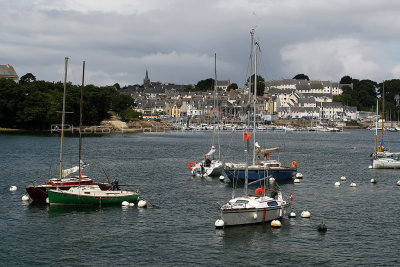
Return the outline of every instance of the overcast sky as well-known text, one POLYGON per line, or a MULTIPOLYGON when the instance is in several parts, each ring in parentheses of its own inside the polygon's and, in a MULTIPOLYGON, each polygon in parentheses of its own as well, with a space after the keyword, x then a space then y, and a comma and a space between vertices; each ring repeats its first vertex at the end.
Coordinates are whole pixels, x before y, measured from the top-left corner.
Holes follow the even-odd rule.
POLYGON ((142 84, 147 68, 151 81, 169 82, 179 84, 195 84, 199 81, 214 76, 214 53, 217 53, 217 74, 219 80, 230 80, 242 86, 248 74, 250 47, 250 30, 255 27, 255 38, 260 44, 261 50, 259 67, 260 73, 266 80, 290 78, 300 73, 308 75, 310 79, 339 81, 344 74, 359 79, 370 79, 379 82, 385 79, 400 78, 400 1, 395 0, 197 0, 0 0, 0 64, 11 64, 20 76, 31 72, 38 80, 63 81, 64 57, 70 57, 70 81, 77 85, 81 82, 82 60, 86 61, 86 84, 109 85, 116 83, 121 85, 142 84))

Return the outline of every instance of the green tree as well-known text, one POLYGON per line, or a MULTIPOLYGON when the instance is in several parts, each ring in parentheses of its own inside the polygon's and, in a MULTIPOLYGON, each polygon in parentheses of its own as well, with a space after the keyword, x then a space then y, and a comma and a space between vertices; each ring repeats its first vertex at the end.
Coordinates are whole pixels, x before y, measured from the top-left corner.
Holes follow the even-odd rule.
POLYGON ((200 80, 197 84, 196 83, 195 90, 203 91, 212 90, 214 86, 214 79, 210 78, 204 80, 200 80))
POLYGON ((186 85, 184 90, 185 92, 189 92, 193 90, 195 88, 191 85, 186 85))
POLYGON ((310 80, 308 76, 304 74, 297 74, 297 75, 292 78, 292 79, 301 80, 310 80))
POLYGON ((233 90, 234 90, 238 89, 238 85, 235 83, 231 83, 227 88, 228 91, 233 90))
POLYGON ((340 81, 340 84, 351 84, 353 80, 350 76, 343 76, 340 81))
POLYGON ((28 83, 36 81, 36 77, 31 73, 28 73, 24 75, 20 78, 19 82, 22 84, 27 83, 28 83))
POLYGON ((114 86, 116 90, 120 90, 121 88, 119 84, 120 83, 116 83, 112 86, 114 86))
MULTIPOLYGON (((260 96, 264 94, 265 88, 265 81, 263 77, 259 75, 257 75, 257 96, 260 96)), ((254 73, 251 77, 251 93, 255 94, 254 93, 254 86, 255 76, 254 73)), ((247 82, 247 86, 248 86, 249 80, 248 78, 247 82)))

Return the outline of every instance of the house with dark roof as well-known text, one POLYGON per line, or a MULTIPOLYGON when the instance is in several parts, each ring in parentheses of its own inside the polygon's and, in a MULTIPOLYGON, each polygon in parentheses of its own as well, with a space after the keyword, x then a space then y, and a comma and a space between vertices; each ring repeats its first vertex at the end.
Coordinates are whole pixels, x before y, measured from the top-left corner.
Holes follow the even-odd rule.
POLYGON ((16 72, 12 66, 8 64, 6 65, 0 65, 0 78, 5 79, 11 79, 15 81, 17 83, 19 82, 19 78, 16 72))

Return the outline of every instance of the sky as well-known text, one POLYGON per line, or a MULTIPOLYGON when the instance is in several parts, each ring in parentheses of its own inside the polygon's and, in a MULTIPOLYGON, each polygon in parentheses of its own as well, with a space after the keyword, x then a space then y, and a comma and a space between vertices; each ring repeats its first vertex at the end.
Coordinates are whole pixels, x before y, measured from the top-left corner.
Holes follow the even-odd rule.
POLYGON ((400 1, 392 0, 189 0, 0 0, 0 65, 11 64, 20 77, 28 73, 35 75, 38 80, 61 82, 64 78, 64 58, 69 57, 68 80, 76 85, 82 82, 82 61, 86 62, 85 83, 101 86, 119 83, 121 87, 136 84, 142 84, 147 69, 151 81, 180 84, 195 84, 199 81, 214 77, 214 53, 217 59, 217 80, 231 80, 242 87, 249 74, 250 40, 250 31, 255 28, 255 39, 260 45, 258 72, 265 80, 292 78, 297 74, 303 73, 313 80, 328 80, 338 83, 343 76, 348 75, 355 79, 369 79, 379 82, 384 80, 400 78, 400 1))

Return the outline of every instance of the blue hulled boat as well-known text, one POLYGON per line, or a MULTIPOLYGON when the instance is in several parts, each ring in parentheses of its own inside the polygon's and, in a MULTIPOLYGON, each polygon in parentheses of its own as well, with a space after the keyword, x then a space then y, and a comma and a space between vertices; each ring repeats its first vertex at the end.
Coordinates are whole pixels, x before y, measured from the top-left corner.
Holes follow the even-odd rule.
MULTIPOLYGON (((270 176, 274 178, 278 182, 282 182, 289 181, 294 178, 297 172, 297 167, 295 162, 292 163, 292 167, 283 166, 279 161, 273 160, 267 160, 265 161, 260 161, 253 165, 248 166, 248 178, 249 182, 256 181, 270 176)), ((244 182, 245 180, 245 164, 239 163, 240 164, 230 163, 226 163, 225 168, 225 173, 230 180, 232 181, 236 180, 244 182)))

